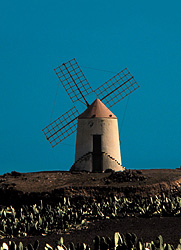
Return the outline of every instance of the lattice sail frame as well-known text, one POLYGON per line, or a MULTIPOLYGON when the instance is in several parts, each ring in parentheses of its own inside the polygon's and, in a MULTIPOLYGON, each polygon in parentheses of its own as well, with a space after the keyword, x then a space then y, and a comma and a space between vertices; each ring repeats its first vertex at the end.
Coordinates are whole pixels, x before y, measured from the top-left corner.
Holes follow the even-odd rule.
POLYGON ((93 91, 90 85, 84 75, 82 71, 74 58, 66 63, 64 63, 60 66, 54 69, 56 74, 61 82, 66 91, 71 99, 73 103, 79 100, 80 101, 84 103, 88 106, 88 104, 85 98, 83 97, 85 96, 93 92, 93 91))
POLYGON ((137 89, 139 86, 132 75, 130 73, 126 67, 125 69, 120 72, 109 80, 96 89, 95 92, 96 94, 103 103, 109 108, 111 107, 124 98, 137 89))
POLYGON ((50 143, 52 147, 56 146, 59 143, 65 139, 70 135, 76 131, 77 127, 77 118, 79 114, 75 106, 72 108, 64 114, 57 119, 42 130, 46 137, 46 138, 50 143))
MULTIPOLYGON (((88 106, 85 96, 93 92, 94 92, 101 101, 109 108, 111 107, 134 91, 140 86, 137 83, 134 78, 126 68, 113 77, 109 80, 103 84, 94 91, 92 89, 80 68, 74 58, 66 63, 64 63, 60 66, 54 69, 58 77, 69 96, 73 102, 80 101, 88 106)), ((65 139, 70 135, 76 131, 77 127, 77 120, 79 113, 75 106, 74 107, 61 116, 42 130, 53 148, 55 146, 65 139)))

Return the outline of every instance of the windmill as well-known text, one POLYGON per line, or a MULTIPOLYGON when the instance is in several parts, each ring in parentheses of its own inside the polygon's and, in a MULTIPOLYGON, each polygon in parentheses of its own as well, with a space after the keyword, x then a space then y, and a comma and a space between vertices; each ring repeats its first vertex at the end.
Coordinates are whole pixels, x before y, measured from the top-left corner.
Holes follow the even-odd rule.
POLYGON ((78 110, 74 106, 64 114, 47 126, 42 130, 52 147, 54 147, 77 130, 76 138, 75 161, 71 169, 77 171, 103 172, 107 169, 112 169, 116 171, 122 171, 125 169, 122 165, 119 138, 119 134, 117 117, 108 109, 137 89, 139 86, 134 78, 126 68, 114 76, 95 90, 92 89, 75 59, 69 61, 54 69, 56 74, 69 96, 73 103, 78 101, 86 105, 87 107, 83 113, 79 114, 78 110), (97 98, 90 106, 85 97, 93 92, 96 94, 97 98))

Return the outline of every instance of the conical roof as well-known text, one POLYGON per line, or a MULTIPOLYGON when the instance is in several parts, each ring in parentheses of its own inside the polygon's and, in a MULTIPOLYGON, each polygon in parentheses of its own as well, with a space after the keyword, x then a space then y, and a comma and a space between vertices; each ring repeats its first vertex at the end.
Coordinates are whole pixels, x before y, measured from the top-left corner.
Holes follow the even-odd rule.
POLYGON ((105 118, 112 118, 117 119, 117 118, 103 103, 98 99, 97 99, 90 105, 89 105, 87 109, 81 114, 80 114, 78 118, 81 119, 92 118, 96 117, 105 118))

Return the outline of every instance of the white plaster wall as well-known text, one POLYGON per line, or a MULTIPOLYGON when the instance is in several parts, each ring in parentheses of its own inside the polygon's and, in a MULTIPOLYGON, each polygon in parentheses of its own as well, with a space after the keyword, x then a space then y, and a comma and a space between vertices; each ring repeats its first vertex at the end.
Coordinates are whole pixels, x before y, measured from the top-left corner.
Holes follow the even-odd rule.
POLYGON ((118 123, 117 119, 115 119, 103 118, 105 119, 101 121, 102 123, 102 151, 107 153, 108 154, 112 157, 116 159, 120 164, 122 164, 121 159, 120 149, 119 132, 118 127, 118 123))
POLYGON ((123 166, 113 159, 112 159, 105 154, 103 154, 103 171, 105 171, 107 169, 111 169, 115 171, 124 171, 125 169, 123 166))
POLYGON ((89 155, 81 159, 77 162, 75 164, 74 168, 77 170, 84 171, 82 170, 87 171, 93 172, 92 171, 92 156, 90 153, 89 155))
MULTIPOLYGON (((102 140, 102 152, 105 152, 115 159, 121 164, 122 164, 121 159, 120 149, 119 134, 118 127, 118 123, 117 119, 109 118, 99 118, 95 117, 95 118, 82 119, 78 119, 77 132, 76 144, 75 157, 75 162, 88 152, 93 152, 93 135, 97 134, 103 136, 101 136, 102 140)), ((103 168, 105 171, 104 163, 105 165, 105 160, 103 160, 103 168)))

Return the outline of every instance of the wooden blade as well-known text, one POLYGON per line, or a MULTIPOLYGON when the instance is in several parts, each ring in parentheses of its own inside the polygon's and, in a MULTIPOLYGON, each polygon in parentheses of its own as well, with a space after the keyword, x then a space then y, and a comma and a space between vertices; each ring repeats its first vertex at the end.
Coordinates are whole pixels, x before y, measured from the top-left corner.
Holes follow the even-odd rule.
POLYGON ((65 63, 55 69, 56 74, 61 82, 66 91, 71 99, 73 103, 79 100, 80 101, 84 103, 88 106, 88 104, 85 98, 85 96, 93 92, 93 91, 87 80, 84 75, 82 71, 78 65, 75 59, 73 59, 65 63))
POLYGON ((74 107, 68 111, 57 119, 42 130, 45 135, 47 140, 49 141, 52 147, 56 146, 59 143, 65 139, 70 135, 76 131, 77 127, 77 118, 79 114, 76 108, 74 107))
POLYGON ((125 69, 120 72, 109 80, 96 89, 95 92, 100 100, 109 108, 111 107, 124 98, 137 89, 139 86, 132 75, 130 73, 127 69, 126 67, 125 69))

